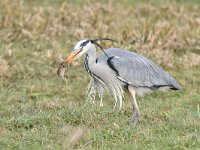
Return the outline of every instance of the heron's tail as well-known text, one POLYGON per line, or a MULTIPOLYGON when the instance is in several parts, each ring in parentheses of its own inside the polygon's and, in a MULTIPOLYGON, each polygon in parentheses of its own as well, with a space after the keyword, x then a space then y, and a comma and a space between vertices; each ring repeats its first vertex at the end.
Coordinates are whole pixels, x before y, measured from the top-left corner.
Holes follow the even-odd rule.
POLYGON ((181 87, 176 81, 176 80, 171 77, 170 82, 172 87, 169 89, 176 90, 180 90, 181 88, 181 87))

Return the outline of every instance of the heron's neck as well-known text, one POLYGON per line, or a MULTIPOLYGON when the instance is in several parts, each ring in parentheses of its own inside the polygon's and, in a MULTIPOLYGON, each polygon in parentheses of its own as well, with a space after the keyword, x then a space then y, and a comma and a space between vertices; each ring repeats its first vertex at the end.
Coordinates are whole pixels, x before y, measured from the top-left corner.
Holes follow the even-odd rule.
POLYGON ((88 51, 87 55, 88 59, 87 57, 88 61, 88 65, 95 64, 96 58, 96 49, 95 45, 92 45, 90 49, 88 51))

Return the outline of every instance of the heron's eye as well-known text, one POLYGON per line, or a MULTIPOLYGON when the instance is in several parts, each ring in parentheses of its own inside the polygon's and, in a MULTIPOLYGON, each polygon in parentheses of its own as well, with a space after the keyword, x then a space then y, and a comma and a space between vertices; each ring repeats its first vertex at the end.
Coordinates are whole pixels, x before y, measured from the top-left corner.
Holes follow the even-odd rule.
POLYGON ((89 40, 86 41, 82 43, 81 42, 80 48, 82 48, 88 44, 89 40))

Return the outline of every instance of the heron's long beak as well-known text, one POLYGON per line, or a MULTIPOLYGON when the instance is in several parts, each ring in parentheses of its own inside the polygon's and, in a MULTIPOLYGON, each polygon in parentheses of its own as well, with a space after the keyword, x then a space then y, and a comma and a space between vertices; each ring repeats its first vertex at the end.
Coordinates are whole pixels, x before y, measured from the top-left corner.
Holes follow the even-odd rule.
POLYGON ((81 51, 80 50, 78 51, 72 52, 70 55, 70 57, 69 55, 66 61, 66 63, 69 63, 73 61, 74 59, 81 51))

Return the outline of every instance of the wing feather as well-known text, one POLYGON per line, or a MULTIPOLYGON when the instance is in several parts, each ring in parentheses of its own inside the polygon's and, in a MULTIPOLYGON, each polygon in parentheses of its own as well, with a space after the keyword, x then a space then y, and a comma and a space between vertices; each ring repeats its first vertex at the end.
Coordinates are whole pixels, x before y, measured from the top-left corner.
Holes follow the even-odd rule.
POLYGON ((110 48, 112 49, 108 49, 105 51, 110 58, 112 57, 112 59, 109 59, 104 56, 104 54, 101 54, 98 59, 98 62, 104 61, 108 61, 108 65, 110 64, 117 70, 118 74, 119 77, 136 87, 146 87, 157 88, 165 86, 170 86, 175 89, 180 89, 180 87, 176 81, 166 72, 161 68, 151 61, 143 56, 133 52, 128 51, 115 48, 110 48))

